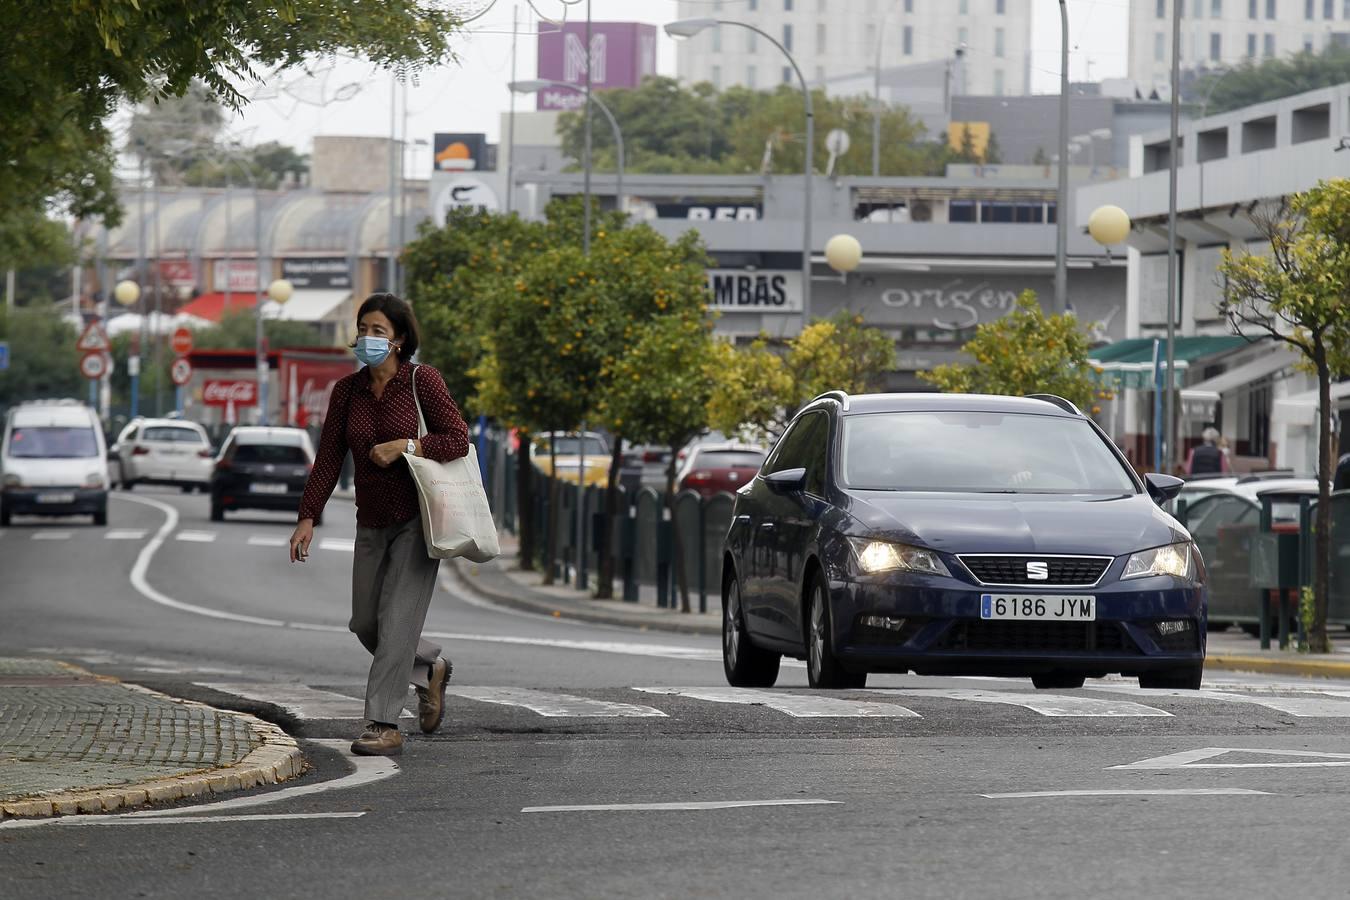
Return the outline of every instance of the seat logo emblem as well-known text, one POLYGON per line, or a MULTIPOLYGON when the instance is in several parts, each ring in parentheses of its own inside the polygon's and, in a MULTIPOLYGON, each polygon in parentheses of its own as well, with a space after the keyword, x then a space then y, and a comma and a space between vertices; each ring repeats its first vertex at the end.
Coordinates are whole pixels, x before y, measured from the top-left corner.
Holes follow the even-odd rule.
POLYGON ((1047 580, 1049 575, 1048 568, 1048 563, 1043 561, 1028 561, 1026 564, 1026 575, 1029 580, 1047 580))

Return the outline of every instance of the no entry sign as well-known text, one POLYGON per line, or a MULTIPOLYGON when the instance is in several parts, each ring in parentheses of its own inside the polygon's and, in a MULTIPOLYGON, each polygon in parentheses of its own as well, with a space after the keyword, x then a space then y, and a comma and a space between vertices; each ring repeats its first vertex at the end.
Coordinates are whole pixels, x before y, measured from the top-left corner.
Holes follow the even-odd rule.
POLYGON ((171 347, 176 356, 181 357, 187 356, 193 350, 193 334, 191 330, 186 327, 179 327, 173 333, 171 339, 171 347))

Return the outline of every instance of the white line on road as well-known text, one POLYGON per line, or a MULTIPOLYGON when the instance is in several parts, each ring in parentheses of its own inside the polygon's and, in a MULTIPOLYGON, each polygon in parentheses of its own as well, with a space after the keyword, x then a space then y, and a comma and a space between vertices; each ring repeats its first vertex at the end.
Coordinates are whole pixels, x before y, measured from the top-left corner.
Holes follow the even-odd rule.
POLYGON ((1143 689, 1120 685, 1099 685, 1092 689, 1145 696, 1223 701, 1256 705, 1297 717, 1321 718, 1326 717, 1343 718, 1350 717, 1350 700, 1327 697, 1296 697, 1292 698, 1267 695, 1253 695, 1213 690, 1143 689))
POLYGON ((354 552, 354 539, 324 538, 320 540, 319 546, 320 550, 326 551, 345 552, 354 552))
POLYGON ((1171 717, 1169 712, 1127 701, 1111 701, 1094 698, 1054 694, 964 689, 870 689, 875 693, 922 698, 931 697, 981 703, 996 703, 1021 706, 1047 717, 1171 717))
POLYGON ((1132 763, 1108 767, 1117 770, 1204 769, 1241 768, 1287 768, 1342 767, 1350 766, 1350 754, 1300 750, 1241 748, 1215 748, 1211 747, 1185 751, 1147 759, 1132 763), (1229 753, 1291 757, 1313 760, 1301 762, 1216 763, 1203 762, 1229 753))
POLYGON ((32 534, 32 540, 59 541, 69 540, 73 536, 73 532, 67 531, 39 531, 32 534))
POLYGON ((144 538, 148 532, 144 529, 111 529, 105 533, 105 540, 139 540, 144 538))
POLYGON ((136 826, 233 823, 325 819, 353 819, 363 817, 366 812, 347 812, 294 813, 272 814, 257 814, 187 817, 170 817, 164 814, 142 818, 133 818, 129 816, 65 817, 45 821, 41 823, 59 826, 136 826))
POLYGON ((179 532, 175 537, 176 540, 186 542, 208 543, 215 542, 218 533, 202 531, 185 530, 179 532))
POLYGON ((660 803, 610 804, 575 805, 525 807, 520 812, 525 813, 576 812, 603 811, 694 811, 757 807, 771 807, 817 805, 841 805, 841 801, 834 801, 819 799, 790 799, 784 800, 688 802, 660 803))
POLYGON ((446 693, 479 702, 522 707, 546 717, 667 717, 664 712, 649 706, 605 701, 521 688, 505 687, 449 687, 446 693))
POLYGON ((364 701, 341 694, 313 688, 303 684, 281 684, 230 682, 196 682, 199 686, 225 693, 273 704, 302 719, 362 719, 364 714, 364 701))
POLYGON ((1006 799, 1068 797, 1121 797, 1144 796, 1271 796, 1270 792, 1236 788, 1198 788, 1194 789, 1143 789, 1087 790, 1072 790, 983 794, 979 796, 990 799, 1006 799))
POLYGON ((751 705, 761 705, 796 718, 864 718, 883 717, 887 718, 918 717, 918 713, 904 707, 887 703, 866 702, 814 695, 791 694, 740 688, 662 687, 634 687, 636 691, 654 694, 674 695, 716 703, 751 705))
POLYGON ((265 536, 255 535, 249 537, 246 543, 249 546, 279 548, 284 548, 288 546, 288 538, 279 536, 265 536))

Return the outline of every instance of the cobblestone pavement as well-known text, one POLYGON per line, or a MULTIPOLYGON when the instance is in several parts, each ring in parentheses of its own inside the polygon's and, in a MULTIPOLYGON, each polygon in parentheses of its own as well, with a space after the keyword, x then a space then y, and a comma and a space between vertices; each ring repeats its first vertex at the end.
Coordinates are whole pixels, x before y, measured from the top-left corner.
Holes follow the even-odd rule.
POLYGON ((235 765, 264 742, 241 718, 200 705, 181 703, 136 687, 96 677, 77 668, 46 660, 0 658, 0 801, 10 801, 43 794, 132 784, 235 765))

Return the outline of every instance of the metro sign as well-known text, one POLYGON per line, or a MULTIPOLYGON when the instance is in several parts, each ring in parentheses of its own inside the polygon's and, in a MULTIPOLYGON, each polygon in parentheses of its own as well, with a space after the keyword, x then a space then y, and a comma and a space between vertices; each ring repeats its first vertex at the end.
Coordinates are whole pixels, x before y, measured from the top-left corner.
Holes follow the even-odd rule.
POLYGON ((208 406, 226 407, 232 404, 236 407, 245 406, 253 406, 257 404, 257 382, 252 380, 220 380, 214 379, 206 381, 203 387, 203 403, 208 406))

